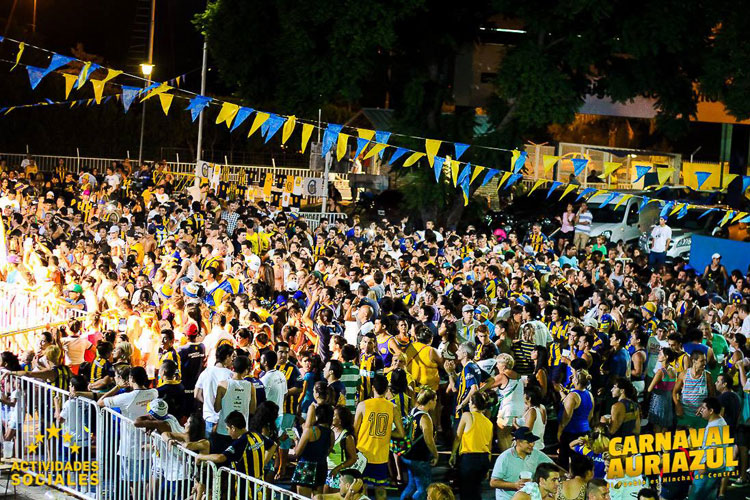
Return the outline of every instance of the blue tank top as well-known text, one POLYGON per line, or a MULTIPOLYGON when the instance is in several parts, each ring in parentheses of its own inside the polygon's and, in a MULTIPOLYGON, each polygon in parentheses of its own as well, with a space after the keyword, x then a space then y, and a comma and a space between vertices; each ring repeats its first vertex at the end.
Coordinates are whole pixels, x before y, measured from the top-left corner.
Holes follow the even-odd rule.
POLYGON ((388 345, 393 336, 389 336, 384 343, 378 342, 377 345, 378 354, 381 358, 383 362, 385 368, 390 367, 392 363, 393 354, 390 351, 388 345))
POLYGON ((590 431, 590 427, 588 417, 593 405, 591 396, 589 392, 585 390, 583 391, 575 389, 571 392, 579 395, 581 401, 579 406, 574 411, 570 421, 565 428, 564 431, 570 433, 581 433, 590 431))
POLYGON ((316 441, 308 442, 301 454, 300 458, 302 461, 317 462, 325 462, 328 455, 332 433, 331 429, 327 427, 315 426, 321 435, 316 441))

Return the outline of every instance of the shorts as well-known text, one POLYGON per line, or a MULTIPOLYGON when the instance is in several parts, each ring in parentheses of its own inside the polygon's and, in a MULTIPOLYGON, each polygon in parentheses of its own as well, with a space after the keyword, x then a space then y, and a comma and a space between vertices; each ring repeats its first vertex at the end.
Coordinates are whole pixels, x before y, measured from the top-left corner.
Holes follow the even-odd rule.
POLYGON ((136 458, 131 458, 122 456, 120 461, 121 467, 121 474, 123 478, 129 482, 145 481, 150 476, 149 465, 149 461, 145 460, 140 460, 136 458))
MULTIPOLYGON (((295 416, 292 414, 287 414, 285 413, 278 416, 276 420, 276 425, 279 430, 289 429, 294 427, 295 420, 295 416)), ((288 450, 292 448, 294 444, 290 436, 285 440, 281 441, 279 445, 279 449, 288 450)))
POLYGON ((389 472, 387 463, 377 464, 372 464, 368 463, 365 467, 362 476, 363 482, 369 486, 378 487, 385 487, 389 485, 389 472))
POLYGON ((504 427, 512 427, 515 419, 520 418, 524 415, 521 414, 515 414, 519 412, 511 406, 504 407, 500 406, 498 413, 497 418, 504 427))

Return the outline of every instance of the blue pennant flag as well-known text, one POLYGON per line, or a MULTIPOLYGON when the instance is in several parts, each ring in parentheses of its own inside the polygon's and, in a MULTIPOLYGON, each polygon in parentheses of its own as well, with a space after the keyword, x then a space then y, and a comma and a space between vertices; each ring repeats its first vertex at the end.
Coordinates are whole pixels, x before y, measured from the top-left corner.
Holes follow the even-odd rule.
POLYGON ((618 196, 621 194, 614 192, 609 194, 607 197, 599 207, 600 208, 604 208, 618 196))
POLYGON ((639 206, 639 214, 644 209, 649 202, 650 200, 651 199, 643 195, 642 200, 639 206))
POLYGON ((197 118, 201 112, 213 99, 210 97, 199 95, 190 100, 188 107, 185 109, 190 110, 193 123, 197 118))
POLYGON ((461 186, 465 199, 465 203, 469 203, 468 202, 470 187, 470 175, 466 175, 462 181, 462 182, 458 184, 461 186))
POLYGON ((553 181, 548 191, 546 198, 549 198, 554 191, 561 185, 562 185, 562 182, 558 181, 553 181))
POLYGON ((470 179, 471 168, 471 164, 467 163, 459 175, 456 181, 457 185, 462 185, 465 179, 470 179))
MULTIPOLYGON (((391 135, 391 132, 385 131, 376 131, 375 136, 375 142, 382 144, 387 144, 391 135)), ((379 158, 383 159, 383 153, 384 155, 385 148, 379 152, 379 158)))
POLYGON ((155 82, 153 83, 147 87, 140 89, 139 88, 139 93, 142 93, 146 95, 152 90, 158 87, 160 84, 159 82, 155 82))
POLYGON ((748 216, 744 218, 739 220, 740 223, 750 223, 750 216, 748 216))
POLYGON ((633 182, 634 184, 637 183, 650 171, 651 167, 647 165, 637 165, 635 166, 636 170, 636 178, 633 182))
POLYGON ((706 216, 710 213, 719 210, 716 208, 710 208, 701 214, 698 218, 699 219, 700 219, 706 216))
POLYGON ((575 176, 579 176, 586 166, 589 160, 585 158, 574 158, 570 160, 573 162, 574 170, 574 174, 575 176))
POLYGON ((253 108, 249 108, 242 106, 237 112, 235 116, 233 124, 231 128, 230 132, 233 131, 243 123, 255 110, 253 108))
POLYGON ((743 176, 742 181, 742 193, 745 193, 750 186, 750 176, 743 176))
POLYGON ((519 173, 515 173, 510 175, 504 187, 504 189, 508 189, 515 183, 520 179, 524 176, 523 175, 519 173))
POLYGON ((687 215, 688 211, 688 205, 686 202, 681 208, 677 215, 677 219, 681 219, 687 215))
POLYGON ((575 202, 579 201, 582 198, 588 195, 589 194, 593 193, 598 189, 589 187, 584 189, 583 189, 579 194, 575 200, 575 202))
POLYGON ((112 97, 114 96, 110 95, 104 98, 102 102, 106 103, 107 102, 112 99, 112 97))
POLYGON ((460 143, 456 143, 454 144, 455 152, 455 158, 457 161, 470 146, 466 144, 460 143))
POLYGON ((97 69, 101 68, 100 64, 95 63, 91 63, 90 68, 89 66, 88 72, 84 73, 86 68, 85 65, 79 74, 79 77, 77 83, 77 87, 81 87, 91 76, 97 69))
POLYGON ((41 80, 45 75, 45 69, 33 66, 27 66, 27 69, 31 87, 33 89, 35 89, 41 80))
POLYGON ((50 62, 48 66, 45 70, 44 75, 45 76, 59 68, 75 60, 74 58, 58 54, 54 54, 52 57, 50 62))
POLYGON ((513 172, 516 173, 520 171, 523 167, 526 161, 527 157, 528 156, 526 151, 522 151, 519 156, 516 160, 514 166, 513 172))
MULTIPOLYGON (((45 101, 49 104, 54 104, 54 101, 50 100, 52 99, 46 98, 45 97, 45 101)), ((110 95, 109 97, 111 97, 110 95)))
POLYGON ((278 131, 285 122, 287 118, 274 114, 270 114, 269 118, 265 121, 261 127, 262 132, 265 125, 265 142, 266 144, 278 131))
POLYGON ((697 190, 700 190, 701 188, 705 182, 712 174, 711 172, 701 171, 696 171, 695 174, 697 182, 697 190))
POLYGON ((122 86, 122 101, 125 113, 127 113, 132 103, 140 91, 141 89, 136 87, 126 86, 122 86))
POLYGON ((334 124, 329 124, 325 130, 323 136, 322 142, 321 155, 324 156, 329 152, 333 145, 337 140, 339 134, 343 127, 342 125, 334 124))
POLYGON ((357 140, 357 147, 356 151, 355 158, 358 158, 364 148, 370 141, 366 138, 358 137, 357 140))
POLYGON ((495 176, 499 173, 499 170, 495 169, 488 169, 487 173, 486 173, 482 182, 480 186, 480 188, 484 186, 495 176))
POLYGON ((399 147, 395 151, 390 158, 387 163, 392 164, 408 152, 409 150, 405 148, 399 147))
POLYGON ((440 176, 445 160, 445 158, 436 156, 435 158, 434 156, 434 162, 433 166, 436 180, 436 182, 439 182, 440 176))
POLYGON ((674 204, 674 202, 673 201, 669 201, 663 206, 661 211, 659 217, 667 219, 669 217, 669 213, 674 204))

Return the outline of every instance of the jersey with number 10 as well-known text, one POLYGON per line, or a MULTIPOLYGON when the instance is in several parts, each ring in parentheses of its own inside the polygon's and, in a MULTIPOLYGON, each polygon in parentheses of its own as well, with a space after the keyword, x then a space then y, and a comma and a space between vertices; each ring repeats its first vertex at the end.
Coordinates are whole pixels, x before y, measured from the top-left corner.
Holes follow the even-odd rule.
POLYGON ((364 401, 363 419, 357 437, 357 447, 367 459, 368 464, 382 464, 388 462, 391 432, 393 424, 394 404, 383 398, 377 397, 364 401))

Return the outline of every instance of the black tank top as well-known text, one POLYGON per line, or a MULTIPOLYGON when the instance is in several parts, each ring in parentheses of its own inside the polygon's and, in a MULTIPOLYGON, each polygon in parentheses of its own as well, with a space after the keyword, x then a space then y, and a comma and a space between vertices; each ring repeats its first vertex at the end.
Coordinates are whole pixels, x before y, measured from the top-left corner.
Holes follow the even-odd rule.
POLYGON ((411 449, 403 455, 407 460, 424 461, 428 461, 432 459, 432 454, 426 444, 421 426, 421 418, 429 418, 427 414, 416 408, 412 409, 412 414, 417 414, 412 423, 415 426, 413 436, 414 440, 411 449))

